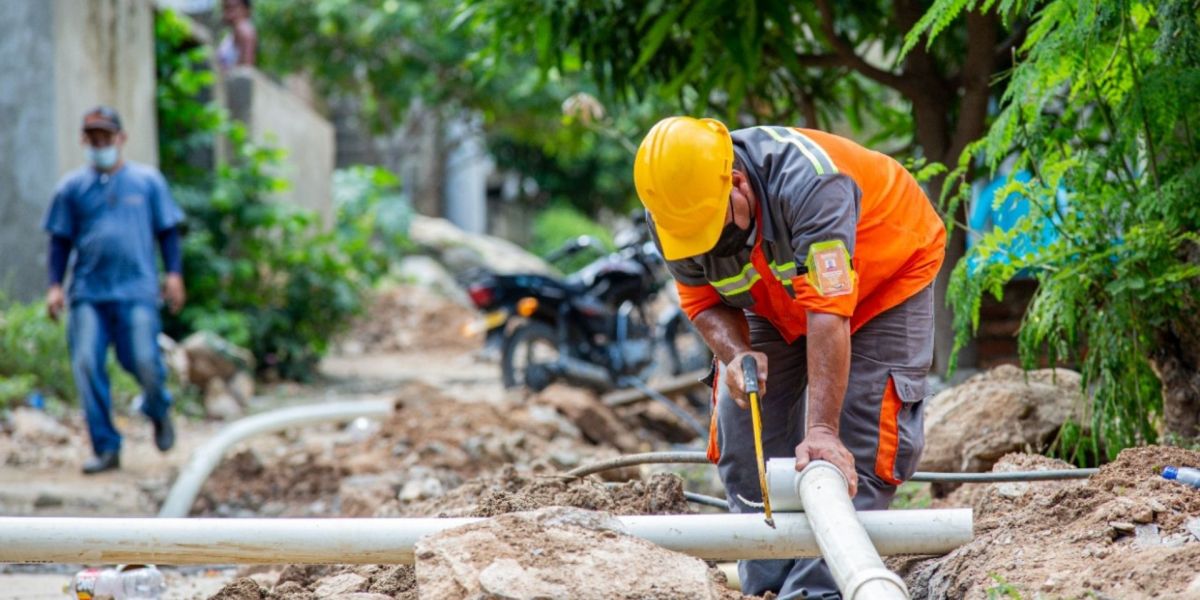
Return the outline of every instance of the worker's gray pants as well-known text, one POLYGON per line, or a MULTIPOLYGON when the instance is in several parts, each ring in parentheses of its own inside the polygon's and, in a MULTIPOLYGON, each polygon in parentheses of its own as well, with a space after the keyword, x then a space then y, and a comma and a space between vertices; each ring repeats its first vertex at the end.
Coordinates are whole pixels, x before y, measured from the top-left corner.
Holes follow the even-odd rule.
MULTIPOLYGON (((840 438, 854 457, 859 480, 854 505, 858 510, 887 509, 899 482, 912 476, 923 448, 923 400, 926 394, 926 376, 932 361, 933 335, 933 290, 931 286, 868 322, 852 335, 850 376, 840 419, 840 438)), ((803 337, 789 345, 767 320, 748 314, 752 347, 768 356, 767 392, 762 399, 764 457, 794 457, 794 449, 804 438, 805 390, 807 383, 806 341, 803 337)), ((758 512, 762 508, 746 505, 739 497, 761 503, 750 412, 739 408, 729 395, 723 381, 718 381, 717 428, 718 468, 732 512, 758 512)), ((773 590, 782 598, 840 598, 836 585, 823 559, 740 561, 739 570, 743 594, 757 595, 773 590)))

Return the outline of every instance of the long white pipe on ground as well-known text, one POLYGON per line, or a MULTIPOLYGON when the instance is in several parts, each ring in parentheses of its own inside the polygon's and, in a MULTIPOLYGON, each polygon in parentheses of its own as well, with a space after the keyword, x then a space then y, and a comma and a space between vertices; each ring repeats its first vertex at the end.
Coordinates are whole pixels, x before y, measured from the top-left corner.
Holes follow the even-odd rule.
POLYGON ((843 595, 846 600, 909 600, 909 594, 903 580, 885 567, 880 557, 881 550, 867 532, 861 519, 865 513, 856 511, 849 497, 847 481, 836 467, 826 461, 812 461, 801 473, 795 473, 795 459, 772 459, 768 465, 768 475, 777 487, 783 482, 791 482, 793 493, 781 496, 790 500, 797 496, 811 524, 822 555, 843 595))
POLYGON ((226 427, 193 453, 192 457, 176 479, 159 513, 159 517, 186 517, 203 484, 231 446, 247 438, 292 427, 326 422, 347 421, 360 417, 386 417, 393 412, 394 402, 385 398, 372 400, 346 401, 297 406, 270 411, 241 419, 226 427))
MULTIPOLYGON (((0 517, 0 562, 208 564, 274 564, 303 563, 412 564, 415 544, 422 536, 480 520, 471 518, 305 519, 110 518, 0 517)), ((709 560, 771 559, 819 556, 819 538, 803 513, 777 513, 775 530, 765 525, 760 514, 720 514, 618 517, 630 533, 663 547, 709 560)), ((945 554, 972 539, 972 517, 970 509, 858 512, 858 517, 873 543, 884 554, 945 554)))

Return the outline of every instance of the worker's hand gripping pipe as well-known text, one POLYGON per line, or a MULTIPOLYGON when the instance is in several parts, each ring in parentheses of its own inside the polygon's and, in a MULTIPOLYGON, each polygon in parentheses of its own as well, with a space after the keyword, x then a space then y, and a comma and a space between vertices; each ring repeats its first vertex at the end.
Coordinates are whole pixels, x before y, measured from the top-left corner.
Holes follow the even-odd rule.
POLYGON ((885 567, 876 548, 863 525, 850 499, 846 479, 836 467, 825 461, 813 461, 800 473, 795 473, 795 462, 791 459, 772 459, 768 465, 768 477, 779 503, 778 508, 784 511, 802 509, 807 517, 823 557, 828 565, 838 586, 846 600, 909 600, 909 595, 902 579, 885 567))
POLYGON ((767 482, 763 443, 762 424, 757 367, 757 363, 753 356, 746 355, 743 359, 743 382, 750 406, 757 466, 766 524, 771 527, 775 528, 767 482))

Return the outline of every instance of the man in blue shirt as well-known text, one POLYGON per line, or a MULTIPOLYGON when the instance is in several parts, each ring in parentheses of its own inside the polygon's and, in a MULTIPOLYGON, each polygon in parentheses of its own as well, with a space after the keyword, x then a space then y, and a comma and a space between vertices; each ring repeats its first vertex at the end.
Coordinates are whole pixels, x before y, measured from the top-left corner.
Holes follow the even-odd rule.
POLYGON ((95 456, 86 462, 82 471, 91 474, 118 468, 121 437, 113 424, 106 361, 109 344, 114 345, 119 363, 140 382, 143 392, 142 411, 154 425, 156 447, 165 452, 174 445, 174 431, 169 415, 171 398, 165 387, 166 373, 156 340, 160 330, 158 273, 154 249, 157 240, 167 273, 161 293, 172 312, 180 311, 185 300, 179 226, 184 216, 172 199, 163 176, 152 167, 122 160, 121 151, 126 139, 118 113, 103 105, 84 114, 83 139, 90 164, 67 175, 59 184, 42 226, 50 234, 48 310, 50 317, 57 320, 69 298, 70 309, 68 335, 72 370, 88 424, 95 456), (64 295, 62 286, 72 252, 74 259, 69 291, 64 295))

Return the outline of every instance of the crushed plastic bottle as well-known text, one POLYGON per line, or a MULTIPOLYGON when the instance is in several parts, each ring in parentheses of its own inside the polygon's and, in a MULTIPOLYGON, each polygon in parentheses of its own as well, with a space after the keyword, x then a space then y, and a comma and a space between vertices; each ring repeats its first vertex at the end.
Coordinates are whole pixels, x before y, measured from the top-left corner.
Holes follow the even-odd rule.
POLYGON ((1163 470, 1162 475, 1163 478, 1180 482, 1191 486, 1200 489, 1200 469, 1185 467, 1166 466, 1163 470))
POLYGON ((77 573, 72 580, 68 596, 80 600, 160 600, 166 589, 165 582, 162 573, 153 565, 120 565, 115 568, 87 568, 77 573))

